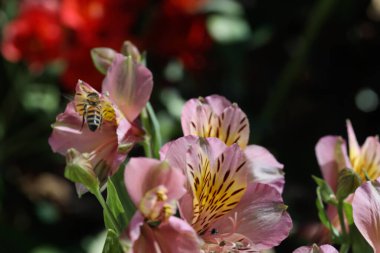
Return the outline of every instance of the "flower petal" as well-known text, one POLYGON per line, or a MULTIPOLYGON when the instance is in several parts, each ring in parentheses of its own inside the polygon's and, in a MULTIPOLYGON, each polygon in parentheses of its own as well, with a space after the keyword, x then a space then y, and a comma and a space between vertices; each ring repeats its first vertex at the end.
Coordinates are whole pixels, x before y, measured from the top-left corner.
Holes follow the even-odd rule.
POLYGON ((380 252, 380 177, 376 181, 372 182, 367 182, 365 183, 355 191, 354 198, 352 205, 353 209, 353 214, 354 222, 358 229, 364 237, 374 250, 376 252, 380 252))
POLYGON ((117 53, 113 62, 107 73, 102 85, 102 90, 103 94, 108 95, 110 99, 117 105, 127 119, 131 122, 135 120, 150 98, 153 86, 153 81, 151 72, 143 65, 133 61, 131 56, 127 57, 117 53))
POLYGON ((289 215, 286 211, 286 207, 283 203, 281 195, 278 191, 269 185, 256 183, 252 184, 249 184, 245 193, 238 206, 231 210, 229 217, 224 217, 216 222, 212 227, 216 231, 221 234, 236 232, 243 235, 253 242, 254 246, 251 248, 258 251, 276 246, 287 237, 292 227, 292 221, 289 215), (230 222, 235 220, 235 222, 230 222))
POLYGON ((338 175, 339 170, 345 168, 350 168, 352 167, 349 162, 346 149, 346 145, 344 141, 341 137, 337 136, 325 136, 320 139, 317 144, 315 148, 316 156, 324 178, 333 190, 334 191, 336 190, 338 175))
POLYGON ((134 202, 137 207, 145 193, 154 188, 161 185, 166 187, 168 191, 167 193, 168 201, 180 198, 187 191, 184 187, 185 183, 185 177, 180 170, 170 167, 168 163, 153 159, 147 158, 131 158, 126 166, 124 176, 125 183, 129 194, 133 202, 134 202))
POLYGON ((297 248, 293 253, 338 253, 338 251, 332 246, 327 244, 320 246, 318 246, 314 244, 313 246, 305 246, 297 248))
POLYGON ((363 172, 366 172, 369 177, 369 178, 374 179, 378 178, 380 175, 380 144, 378 138, 379 137, 367 137, 367 138, 365 142, 362 147, 360 156, 354 162, 353 160, 354 166, 354 168, 359 170, 357 172, 362 176, 360 177, 365 178, 365 173, 363 172))
POLYGON ((195 253, 200 252, 200 242, 194 229, 185 221, 177 217, 171 216, 168 221, 161 224, 158 229, 154 230, 154 235, 157 242, 161 250, 161 252, 174 253, 182 252, 187 253, 195 253))
POLYGON ((232 103, 224 97, 219 95, 211 95, 204 98, 207 103, 208 104, 209 104, 214 112, 218 115, 220 115, 224 110, 226 108, 232 105, 232 103))
POLYGON ((360 147, 356 138, 356 136, 351 123, 350 120, 347 120, 346 122, 348 135, 349 149, 349 156, 352 162, 353 161, 357 159, 357 158, 360 154, 360 147))
POLYGON ((272 186, 282 193, 285 181, 284 176, 283 168, 284 166, 276 160, 276 159, 268 150, 263 147, 256 145, 249 145, 244 151, 249 163, 248 164, 250 171, 249 175, 252 177, 252 181, 271 185, 272 186))

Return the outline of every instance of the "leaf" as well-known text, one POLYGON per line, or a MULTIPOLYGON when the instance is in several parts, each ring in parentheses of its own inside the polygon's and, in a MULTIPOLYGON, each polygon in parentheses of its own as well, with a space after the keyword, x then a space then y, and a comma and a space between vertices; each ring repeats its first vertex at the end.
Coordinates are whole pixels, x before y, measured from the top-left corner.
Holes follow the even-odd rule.
POLYGON ((312 176, 312 177, 317 184, 319 189, 320 197, 321 195, 321 200, 326 203, 335 205, 335 207, 338 203, 333 191, 332 190, 330 186, 328 185, 326 181, 322 179, 315 176, 312 176))
POLYGON ((124 174, 125 164, 129 161, 126 161, 126 162, 122 164, 116 174, 111 177, 111 181, 112 181, 117 193, 119 197, 120 202, 122 205, 125 212, 125 218, 127 222, 127 224, 134 214, 136 210, 136 208, 134 205, 127 192, 124 181, 124 174))
POLYGON ((373 249, 371 247, 364 238, 358 230, 354 224, 353 223, 350 227, 350 234, 352 245, 352 252, 355 253, 373 253, 373 249))
POLYGON ((108 228, 107 235, 103 249, 102 253, 123 253, 123 251, 119 241, 119 238, 117 234, 114 230, 108 228))
MULTIPOLYGON (((111 179, 108 179, 107 186, 107 198, 106 202, 109 209, 112 214, 116 219, 117 222, 122 229, 126 227, 128 223, 128 220, 125 214, 125 211, 123 206, 120 200, 116 189, 111 179)), ((115 229, 119 234, 123 231, 117 231, 118 228, 114 228, 108 217, 105 211, 104 216, 105 224, 108 229, 115 229)))
POLYGON ((351 204, 349 203, 344 202, 343 204, 343 208, 345 215, 346 218, 349 225, 352 225, 354 223, 353 216, 353 209, 351 204))

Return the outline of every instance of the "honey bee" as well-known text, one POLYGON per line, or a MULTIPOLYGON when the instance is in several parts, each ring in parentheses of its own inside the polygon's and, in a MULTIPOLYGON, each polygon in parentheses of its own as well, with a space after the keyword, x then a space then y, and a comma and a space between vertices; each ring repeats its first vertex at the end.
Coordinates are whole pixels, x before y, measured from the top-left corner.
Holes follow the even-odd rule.
POLYGON ((75 107, 76 111, 83 117, 81 129, 83 129, 84 123, 86 122, 88 126, 89 130, 93 131, 93 132, 100 128, 103 120, 111 122, 116 119, 115 112, 111 104, 103 98, 100 97, 99 93, 90 87, 85 85, 81 80, 79 83, 79 90, 75 95, 74 99, 75 107))

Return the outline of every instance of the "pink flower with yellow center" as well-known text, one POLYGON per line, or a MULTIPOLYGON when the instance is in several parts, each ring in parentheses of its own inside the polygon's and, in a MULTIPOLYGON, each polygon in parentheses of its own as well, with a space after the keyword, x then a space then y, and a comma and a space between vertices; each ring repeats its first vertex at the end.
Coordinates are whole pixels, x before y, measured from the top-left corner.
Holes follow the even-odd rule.
POLYGON ((165 145, 161 150, 161 159, 167 160, 170 165, 182 169, 187 178, 187 193, 180 199, 179 204, 180 213, 192 226, 205 243, 202 247, 204 252, 223 252, 253 250, 257 251, 270 248, 279 244, 288 234, 292 226, 292 222, 279 192, 268 184, 254 183, 248 178, 249 167, 246 156, 237 144, 227 145, 217 138, 201 138, 189 135, 176 140, 165 145))
POLYGON ((352 126, 350 121, 347 121, 348 141, 349 146, 348 155, 346 144, 343 138, 339 136, 326 136, 321 138, 316 145, 316 155, 324 178, 333 190, 336 190, 339 171, 345 168, 349 168, 356 172, 360 176, 363 181, 366 181, 366 175, 373 180, 380 176, 380 144, 377 136, 368 137, 361 148, 358 143, 352 126))
MULTIPOLYGON (((117 54, 107 73, 102 85, 102 93, 98 92, 89 85, 82 81, 78 81, 76 91, 76 95, 74 101, 69 102, 64 112, 58 115, 56 121, 53 125, 53 132, 49 139, 49 144, 54 151, 66 156, 67 150, 73 148, 86 155, 91 163, 95 172, 103 184, 108 176, 114 175, 120 165, 125 159, 128 152, 135 142, 139 140, 142 131, 135 125, 134 121, 138 116, 150 97, 153 84, 151 72, 141 64, 133 62, 132 58, 117 54), (78 99, 86 94, 88 99, 78 99), (95 123, 95 127, 90 125, 95 123)), ((85 189, 81 185, 77 185, 79 194, 83 193, 85 189)))
POLYGON ((162 162, 154 159, 144 158, 132 158, 126 166, 125 171, 125 184, 128 192, 131 198, 138 210, 133 217, 124 236, 131 244, 131 253, 161 253, 159 252, 174 253, 180 252, 189 253, 193 253, 200 252, 200 243, 195 231, 186 221, 174 216, 176 209, 176 201, 186 193, 185 184, 185 177, 180 169, 174 168, 164 161, 162 162))
POLYGON ((249 140, 249 123, 246 114, 240 109, 236 103, 232 103, 222 96, 216 95, 212 95, 204 98, 194 99, 190 99, 184 106, 181 119, 182 129, 185 136, 189 135, 193 135, 206 138, 210 137, 214 137, 218 138, 228 146, 230 146, 236 143, 244 152, 247 159, 247 165, 249 169, 248 175, 253 181, 271 185, 276 188, 279 192, 283 192, 284 180, 283 165, 277 161, 273 155, 266 148, 256 145, 247 145, 249 140))

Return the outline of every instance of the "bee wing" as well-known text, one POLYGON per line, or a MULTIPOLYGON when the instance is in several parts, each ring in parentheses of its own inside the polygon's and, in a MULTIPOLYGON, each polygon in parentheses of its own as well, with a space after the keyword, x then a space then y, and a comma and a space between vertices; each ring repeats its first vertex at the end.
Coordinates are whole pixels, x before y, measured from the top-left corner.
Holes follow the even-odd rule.
POLYGON ((116 114, 114 109, 111 104, 111 103, 108 102, 103 100, 101 103, 102 106, 100 107, 102 108, 101 113, 102 117, 104 120, 112 122, 113 121, 116 119, 116 114))

